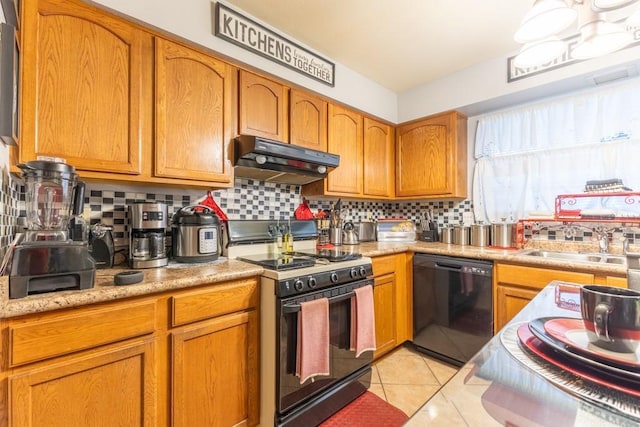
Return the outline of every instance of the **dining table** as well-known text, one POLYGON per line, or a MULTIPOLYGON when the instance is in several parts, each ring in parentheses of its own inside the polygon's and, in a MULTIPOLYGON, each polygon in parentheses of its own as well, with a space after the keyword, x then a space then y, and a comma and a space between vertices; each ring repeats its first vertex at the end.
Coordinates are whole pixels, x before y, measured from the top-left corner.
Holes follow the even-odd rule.
POLYGON ((594 349, 593 344, 583 342, 588 335, 581 317, 580 290, 581 284, 552 281, 532 300, 407 421, 406 426, 535 426, 640 426, 640 365, 638 354, 612 354, 594 349), (531 327, 540 327, 545 331, 551 331, 552 345, 537 338, 532 332, 531 327))

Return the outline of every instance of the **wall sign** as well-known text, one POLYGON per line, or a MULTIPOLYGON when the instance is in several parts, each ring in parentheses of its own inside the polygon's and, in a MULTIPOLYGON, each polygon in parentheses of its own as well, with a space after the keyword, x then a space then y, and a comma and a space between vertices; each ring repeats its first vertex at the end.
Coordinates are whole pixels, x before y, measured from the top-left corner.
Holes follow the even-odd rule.
MULTIPOLYGON (((565 39, 566 45, 566 51, 561 55, 548 63, 533 67, 524 68, 516 67, 513 63, 515 56, 507 58, 507 82, 511 82, 552 70, 582 61, 579 59, 573 58, 572 54, 573 50, 580 40, 580 35, 576 34, 565 39)), ((632 27, 633 42, 626 46, 625 49, 631 47, 636 46, 640 44, 640 27, 632 27)))
POLYGON ((308 76, 330 86, 335 86, 335 65, 331 62, 288 40, 227 6, 217 2, 215 6, 214 29, 215 36, 224 39, 241 47, 308 76))

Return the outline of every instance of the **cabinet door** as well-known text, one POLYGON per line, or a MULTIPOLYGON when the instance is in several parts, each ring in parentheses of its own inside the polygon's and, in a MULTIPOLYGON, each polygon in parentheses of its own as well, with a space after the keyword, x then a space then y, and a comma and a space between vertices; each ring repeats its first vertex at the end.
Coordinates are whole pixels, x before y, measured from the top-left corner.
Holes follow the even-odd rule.
POLYGON ((594 274, 590 273, 575 271, 558 270, 549 268, 541 268, 529 266, 494 263, 494 280, 496 292, 494 303, 494 332, 498 331, 507 323, 532 299, 546 286, 552 281, 557 280, 576 283, 589 284, 594 283, 594 274))
POLYGON ((288 142, 288 88, 280 84, 245 71, 240 70, 239 133, 259 136, 283 142, 288 142))
POLYGON ((172 333, 172 380, 173 426, 177 427, 206 426, 257 425, 259 414, 258 387, 259 374, 258 369, 258 322, 256 310, 247 312, 231 314, 177 329, 172 333))
POLYGON ((606 279, 606 285, 610 286, 619 287, 625 288, 628 287, 628 282, 626 277, 607 276, 606 279))
POLYGON ((377 357, 386 353, 396 347, 396 324, 397 318, 395 309, 396 305, 396 287, 394 274, 388 274, 374 279, 374 304, 375 322, 376 350, 374 356, 377 357))
POLYGON ((446 196, 453 197, 466 197, 466 121, 455 113, 448 113, 408 124, 398 127, 396 139, 396 196, 405 197, 425 196, 430 197, 446 196))
POLYGON ((537 295, 539 291, 530 289, 498 285, 496 288, 494 330, 494 334, 500 330, 516 315, 537 295))
POLYGON ((394 136, 392 127, 369 118, 364 117, 364 135, 363 152, 364 166, 363 170, 364 174, 364 184, 363 191, 364 195, 385 197, 385 198, 393 196, 393 188, 395 183, 393 154, 394 148, 394 136))
POLYGON ((8 379, 10 402, 9 412, 10 426, 17 427, 58 426, 62 427, 79 426, 156 426, 157 389, 154 343, 151 339, 120 345, 106 349, 83 354, 57 362, 55 360, 41 368, 29 370, 12 375, 8 379))
POLYGON ((61 157, 79 170, 136 174, 141 172, 141 142, 150 135, 148 124, 144 124, 142 109, 149 108, 152 57, 151 36, 124 21, 111 17, 79 3, 56 0, 23 1, 24 24, 22 31, 22 121, 20 152, 20 161, 34 160, 39 155, 61 157))
POLYGON ((232 138, 232 106, 235 88, 235 68, 221 61, 169 41, 158 38, 156 42, 156 80, 155 95, 156 99, 155 120, 156 133, 155 160, 155 177, 180 178, 227 184, 232 184, 233 178, 230 154, 232 138))
POLYGON ((361 115, 352 111, 329 103, 328 116, 328 152, 340 155, 340 166, 329 173, 327 179, 327 192, 349 195, 357 195, 362 194, 363 184, 363 121, 361 115))
POLYGON ((325 152, 327 151, 327 102, 319 98, 304 92, 292 88, 290 98, 290 143, 301 146, 325 152))

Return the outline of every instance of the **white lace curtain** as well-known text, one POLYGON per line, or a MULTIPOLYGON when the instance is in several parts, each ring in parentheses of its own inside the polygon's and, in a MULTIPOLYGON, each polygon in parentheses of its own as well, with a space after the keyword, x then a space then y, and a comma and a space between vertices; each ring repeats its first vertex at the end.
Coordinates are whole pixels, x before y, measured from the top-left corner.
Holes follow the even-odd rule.
POLYGON ((475 166, 473 180, 474 213, 477 220, 492 222, 505 218, 520 219, 539 212, 553 212, 555 197, 559 194, 582 193, 587 180, 620 178, 627 187, 640 192, 640 78, 633 81, 585 94, 582 94, 483 117, 479 120, 475 143, 475 166))

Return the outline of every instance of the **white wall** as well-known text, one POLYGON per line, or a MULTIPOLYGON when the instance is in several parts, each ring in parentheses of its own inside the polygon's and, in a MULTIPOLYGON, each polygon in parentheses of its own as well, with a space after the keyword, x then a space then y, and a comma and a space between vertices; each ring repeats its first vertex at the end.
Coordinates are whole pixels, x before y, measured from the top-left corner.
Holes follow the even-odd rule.
POLYGON ((484 62, 440 79, 402 93, 398 94, 398 122, 400 123, 449 110, 458 110, 469 116, 477 115, 515 105, 595 86, 592 76, 630 67, 635 74, 640 66, 640 46, 635 46, 600 58, 596 58, 549 71, 509 83, 507 81, 507 56, 484 62))
MULTIPOLYGON (((213 2, 209 0, 92 0, 94 2, 196 43, 200 45, 271 74, 378 117, 394 123, 397 123, 397 95, 391 91, 334 61, 331 57, 327 59, 335 63, 335 87, 328 86, 234 45, 213 35, 213 2)), ((280 31, 244 12, 242 13, 278 33, 284 34, 280 31)), ((295 41, 300 45, 314 51, 302 43, 295 41)), ((236 6, 230 6, 234 9, 239 10, 236 6)), ((286 36, 293 41, 292 37, 286 36)))
MULTIPOLYGON (((605 57, 582 62, 507 84, 507 56, 496 58, 476 65, 427 84, 396 94, 374 82, 336 62, 336 85, 332 88, 218 38, 213 35, 212 0, 85 0, 107 7, 168 32, 184 38, 224 55, 353 107, 394 123, 400 123, 453 109, 461 111, 469 117, 543 98, 584 88, 594 84, 588 77, 606 70, 619 68, 624 65, 633 64, 637 69, 640 62, 640 46, 624 50, 605 57)), ((281 31, 243 12, 265 26, 282 35, 281 31)), ((291 37, 286 37, 312 50, 291 37)), ((470 138, 475 134, 470 132, 470 138)))

